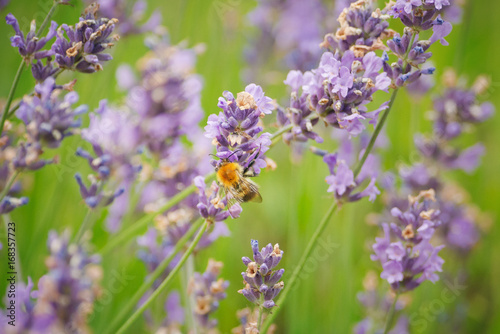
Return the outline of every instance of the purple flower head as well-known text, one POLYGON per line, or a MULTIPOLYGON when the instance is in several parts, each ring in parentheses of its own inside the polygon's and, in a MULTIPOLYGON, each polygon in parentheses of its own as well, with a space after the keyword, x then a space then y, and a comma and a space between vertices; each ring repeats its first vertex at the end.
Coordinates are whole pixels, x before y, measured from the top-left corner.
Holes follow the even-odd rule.
POLYGON ((11 25, 17 35, 10 38, 12 47, 17 47, 21 56, 25 59, 26 63, 30 63, 35 59, 42 59, 53 55, 53 50, 42 50, 48 41, 52 39, 56 34, 57 24, 56 22, 52 21, 50 25, 49 31, 45 37, 39 38, 36 34, 36 23, 34 19, 31 24, 30 30, 25 37, 19 26, 17 19, 10 12, 6 17, 7 24, 11 25))
POLYGON ((241 273, 245 282, 245 288, 238 291, 246 297, 249 301, 267 309, 269 309, 275 306, 274 299, 284 287, 284 282, 280 281, 284 273, 284 269, 274 270, 279 263, 283 255, 283 251, 279 249, 278 243, 273 247, 270 243, 259 252, 257 240, 251 240, 251 244, 253 252, 253 261, 247 257, 242 258, 243 263, 247 266, 247 270, 241 273))
POLYGON ((405 26, 415 29, 416 31, 427 30, 431 28, 435 23, 434 18, 440 13, 446 9, 450 4, 450 0, 397 0, 395 4, 391 8, 388 13, 395 18, 399 18, 405 26))
POLYGON ((437 254, 444 246, 434 247, 431 242, 434 232, 441 224, 439 217, 440 211, 431 208, 431 202, 435 201, 434 190, 423 191, 416 197, 409 197, 407 211, 402 211, 396 207, 391 210, 391 214, 397 222, 389 224, 383 222, 384 238, 376 238, 376 242, 373 246, 374 253, 370 259, 380 261, 383 269, 380 277, 387 280, 394 290, 403 291, 412 290, 426 280, 434 282, 440 279, 436 273, 442 270, 443 261, 437 254))
POLYGON ((340 153, 330 154, 316 150, 315 153, 319 155, 323 155, 323 161, 327 164, 330 173, 325 180, 329 185, 329 187, 327 191, 333 193, 336 199, 345 199, 348 201, 357 201, 364 197, 368 197, 370 201, 374 201, 380 192, 378 188, 375 186, 376 178, 378 174, 379 166, 379 162, 373 155, 369 155, 362 169, 356 179, 346 160, 340 157, 340 153), (360 185, 364 183, 365 179, 370 181, 364 190, 356 192, 360 185))
POLYGON ((107 206, 111 204, 116 198, 124 193, 124 189, 121 188, 113 192, 107 191, 102 189, 102 181, 98 180, 94 175, 89 175, 90 185, 87 187, 84 183, 81 176, 78 172, 75 177, 80 189, 80 193, 86 204, 89 208, 93 209, 100 206, 107 206))
POLYGON ((61 142, 64 138, 73 134, 72 129, 77 128, 81 125, 81 119, 74 119, 87 111, 87 105, 82 105, 72 110, 72 105, 78 101, 78 94, 75 92, 70 92, 65 95, 63 99, 59 99, 61 88, 55 85, 55 81, 51 76, 42 83, 35 85, 35 96, 26 96, 21 103, 19 108, 16 112, 16 116, 25 123, 30 142, 39 142, 42 146, 46 146, 50 148, 56 148, 60 146, 61 142))
MULTIPOLYGON (((147 46, 153 51, 140 61, 140 77, 137 79, 132 71, 126 67, 122 67, 118 74, 117 80, 125 85, 128 92, 127 106, 139 115, 139 124, 141 139, 148 150, 162 158, 174 154, 171 150, 182 136, 186 136, 192 143, 201 136, 201 130, 198 125, 204 114, 201 104, 201 91, 203 84, 201 77, 195 74, 196 57, 200 47, 189 49, 183 44, 177 45, 171 45, 166 34, 148 39, 147 46)), ((206 147, 203 144, 197 146, 206 147)))
POLYGON ((42 60, 38 60, 35 62, 33 62, 31 68, 33 77, 34 77, 38 84, 44 81, 48 78, 51 77, 58 72, 58 69, 53 65, 52 61, 52 57, 48 57, 47 59, 46 57, 46 65, 43 65, 43 64, 42 60))
POLYGON ((242 210, 241 206, 237 203, 229 207, 228 210, 224 210, 227 204, 227 200, 225 196, 223 199, 219 198, 219 187, 215 181, 212 184, 210 188, 206 188, 205 179, 201 176, 197 176, 194 180, 194 184, 198 187, 199 193, 199 202, 197 206, 201 216, 207 220, 211 224, 221 222, 225 220, 230 216, 233 218, 238 218, 242 210))
MULTIPOLYGON (((205 136, 212 139, 217 149, 217 156, 221 159, 228 159, 233 162, 237 161, 243 168, 249 168, 251 163, 254 171, 256 175, 260 173, 260 169, 267 166, 264 155, 271 144, 270 134, 266 133, 260 134, 263 130, 259 119, 266 114, 270 114, 275 107, 270 98, 265 96, 261 87, 254 84, 250 84, 245 89, 245 91, 238 93, 235 99, 232 93, 225 91, 219 101, 218 105, 223 111, 217 115, 213 114, 208 117, 208 124, 205 128, 205 136)), ((221 163, 214 160, 212 163, 215 166, 221 163)))
POLYGON ((0 213, 2 214, 6 214, 10 212, 16 208, 27 204, 30 200, 26 197, 17 198, 9 196, 6 196, 1 200, 0 205, 0 213))
POLYGON ((25 169, 30 170, 37 170, 43 167, 48 164, 56 163, 58 160, 57 156, 51 160, 41 159, 40 160, 40 156, 43 152, 39 144, 26 143, 20 142, 16 150, 16 155, 12 161, 13 167, 17 170, 21 170, 25 169))
POLYGON ((391 31, 388 28, 389 24, 386 20, 390 17, 386 13, 374 8, 373 1, 356 1, 342 11, 338 19, 340 26, 335 33, 325 35, 324 40, 321 46, 328 49, 334 53, 339 52, 342 54, 349 50, 353 52, 357 58, 362 58, 366 53, 382 49, 383 50, 387 49, 382 41, 384 39, 391 35, 391 31))
POLYGON ((210 315, 217 310, 220 301, 226 298, 226 290, 229 285, 229 281, 225 281, 221 278, 218 279, 223 263, 210 259, 206 270, 203 274, 195 273, 194 274, 189 283, 189 294, 193 296, 195 303, 193 311, 196 320, 201 328, 210 329, 216 327, 217 323, 216 319, 211 319, 210 315))
POLYGON ((97 18, 98 4, 95 3, 86 8, 79 22, 73 26, 69 26, 64 23, 57 31, 57 36, 56 40, 52 46, 52 50, 55 55, 55 59, 60 68, 75 70, 86 73, 92 73, 96 71, 102 70, 102 62, 107 61, 112 59, 111 55, 103 52, 108 49, 114 46, 114 42, 118 40, 118 35, 111 36, 118 19, 97 18), (67 38, 63 35, 66 34, 67 38))
POLYGON ((46 261, 49 272, 38 281, 38 290, 32 293, 32 297, 36 298, 35 314, 40 313, 51 317, 49 329, 44 332, 52 332, 59 328, 71 329, 71 331, 84 332, 88 330, 86 323, 94 301, 100 293, 99 282, 102 277, 102 269, 99 264, 100 260, 99 256, 89 256, 82 246, 69 243, 70 234, 66 232, 59 236, 55 231, 50 231, 48 241, 48 246, 50 254, 46 261))

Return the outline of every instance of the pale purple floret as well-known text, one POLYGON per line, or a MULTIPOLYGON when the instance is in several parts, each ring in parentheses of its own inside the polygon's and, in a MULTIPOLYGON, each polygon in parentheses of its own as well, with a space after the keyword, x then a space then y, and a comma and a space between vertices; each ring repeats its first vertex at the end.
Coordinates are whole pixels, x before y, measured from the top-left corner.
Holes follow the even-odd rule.
POLYGON ((245 282, 245 288, 238 291, 246 297, 249 301, 258 305, 264 308, 269 309, 276 306, 274 299, 284 287, 283 281, 280 281, 284 273, 284 269, 274 270, 279 263, 283 255, 283 251, 279 249, 278 243, 274 247, 270 243, 259 252, 257 240, 251 240, 251 244, 253 252, 253 261, 247 257, 242 258, 243 263, 247 266, 247 270, 241 273, 245 282))
POLYGON ((431 208, 431 201, 435 201, 433 189, 421 192, 418 197, 410 197, 408 210, 404 212, 395 207, 390 211, 396 222, 389 224, 385 223, 381 224, 385 235, 381 238, 376 238, 376 242, 373 246, 374 253, 370 258, 375 261, 380 261, 383 269, 381 278, 386 279, 393 289, 401 292, 414 289, 426 280, 436 282, 440 277, 436 274, 442 270, 443 259, 436 254, 445 246, 433 246, 431 240, 437 228, 441 226, 441 222, 438 218, 441 212, 431 208))
POLYGON ((223 264, 210 258, 206 271, 202 274, 196 272, 189 282, 190 292, 194 301, 193 313, 198 324, 202 328, 206 330, 212 329, 217 326, 217 320, 209 316, 217 310, 221 300, 226 298, 226 290, 229 285, 229 281, 225 281, 221 278, 218 278, 223 264))
POLYGON ((69 92, 61 99, 59 95, 61 91, 61 87, 56 85, 54 78, 50 77, 42 83, 35 85, 35 95, 31 96, 27 96, 21 101, 19 109, 16 112, 16 116, 25 123, 29 140, 34 143, 38 143, 42 146, 53 148, 59 147, 63 139, 73 134, 73 129, 80 127, 81 123, 81 118, 76 118, 87 111, 87 105, 82 105, 73 109, 72 105, 78 102, 78 94, 75 92, 69 92))

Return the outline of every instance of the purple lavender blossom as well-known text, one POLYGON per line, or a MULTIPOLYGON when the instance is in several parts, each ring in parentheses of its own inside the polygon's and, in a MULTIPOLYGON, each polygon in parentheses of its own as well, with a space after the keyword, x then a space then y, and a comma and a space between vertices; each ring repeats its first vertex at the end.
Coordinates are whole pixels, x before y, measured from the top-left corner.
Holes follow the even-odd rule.
POLYGON ((431 201, 435 201, 434 190, 421 191, 417 197, 409 197, 409 209, 403 213, 398 207, 391 210, 392 216, 396 218, 396 223, 383 223, 384 238, 376 238, 376 242, 373 246, 374 253, 371 257, 373 261, 379 260, 383 269, 381 278, 386 279, 394 290, 401 292, 412 290, 427 280, 435 283, 440 277, 435 273, 441 271, 444 260, 436 254, 445 246, 432 246, 431 240, 435 230, 442 224, 438 219, 440 212, 431 208, 431 201))
MULTIPOLYGON (((245 49, 245 57, 250 67, 245 72, 245 77, 250 81, 257 79, 256 72, 265 81, 265 76, 260 73, 265 64, 269 62, 271 54, 262 50, 274 50, 283 57, 288 69, 309 70, 315 66, 321 54, 321 50, 318 46, 327 28, 324 23, 324 17, 328 10, 322 2, 318 0, 307 1, 289 0, 260 0, 255 9, 248 14, 248 21, 254 27, 258 28, 259 35, 252 39, 250 44, 245 49), (303 17, 308 17, 307 24, 303 24, 303 17)), ((276 66, 283 66, 281 56, 276 66)))
POLYGON ((40 159, 40 155, 43 153, 40 147, 36 142, 35 144, 29 143, 19 142, 16 150, 16 154, 12 161, 13 168, 19 171, 25 169, 34 171, 39 169, 49 164, 56 163, 57 161, 57 157, 51 160, 44 159, 40 159))
POLYGON ((450 5, 450 0, 397 0, 395 4, 391 7, 389 14, 395 18, 399 18, 403 24, 416 30, 417 31, 430 29, 436 23, 432 20, 450 5))
POLYGON ((329 154, 324 154, 325 152, 316 151, 315 153, 323 156, 323 160, 328 166, 330 174, 326 177, 325 181, 330 185, 327 191, 333 193, 335 198, 338 200, 344 199, 348 201, 357 201, 364 197, 368 197, 370 201, 374 201, 380 193, 379 189, 375 185, 376 180, 379 168, 379 162, 373 155, 369 155, 363 167, 358 176, 354 180, 354 174, 345 160, 340 157, 339 153, 329 154), (368 180, 368 184, 364 190, 356 192, 360 185, 364 183, 365 180, 368 180))
POLYGON ((79 22, 73 26, 69 26, 64 24, 58 29, 56 40, 52 46, 52 50, 55 55, 55 59, 60 68, 75 70, 86 73, 92 73, 96 71, 102 70, 102 62, 112 60, 111 54, 102 53, 106 50, 114 46, 114 42, 118 40, 118 35, 111 36, 118 19, 97 18, 98 5, 95 3, 85 9, 85 11, 79 22), (65 31, 68 40, 64 35, 65 31))
POLYGON ((57 23, 52 20, 49 31, 45 37, 39 38, 36 34, 36 23, 34 19, 31 24, 30 30, 25 37, 19 26, 17 19, 10 12, 6 17, 7 24, 11 25, 17 35, 10 38, 12 47, 17 47, 21 56, 25 59, 26 63, 30 63, 35 59, 42 59, 53 55, 53 50, 42 50, 48 41, 52 39, 56 35, 57 23))
POLYGON ((189 283, 188 292, 194 300, 194 307, 193 312, 196 320, 201 328, 207 330, 215 328, 217 324, 217 320, 210 318, 210 315, 217 310, 220 301, 226 298, 226 290, 229 285, 229 281, 225 281, 221 278, 218 279, 223 263, 210 259, 208 263, 206 271, 202 274, 196 273, 195 272, 189 283))
MULTIPOLYGON (((275 107, 271 98, 265 96, 261 87, 254 84, 250 84, 245 89, 245 91, 238 93, 235 99, 232 93, 225 91, 219 101, 218 105, 223 111, 217 115, 213 114, 208 117, 208 124, 205 128, 205 136, 212 139, 217 149, 217 156, 221 159, 230 159, 230 161, 237 161, 243 168, 247 168, 252 161, 252 166, 256 175, 259 175, 261 169, 267 166, 264 156, 271 143, 270 134, 266 133, 260 134, 263 130, 259 120, 266 114, 270 114, 275 107)), ((212 165, 217 166, 219 162, 212 160, 212 165)))
POLYGON ((50 148, 58 148, 64 138, 73 134, 72 129, 77 128, 81 125, 81 119, 74 119, 87 111, 87 105, 82 105, 72 110, 72 105, 78 101, 78 94, 75 92, 68 92, 61 101, 59 95, 61 91, 61 87, 56 85, 54 78, 49 77, 42 83, 35 85, 35 94, 32 96, 25 96, 16 112, 16 116, 25 123, 29 140, 32 142, 40 143, 40 146, 46 146, 50 148))
MULTIPOLYGON (((394 294, 386 291, 382 292, 378 285, 378 278, 375 272, 369 271, 363 281, 364 291, 358 293, 357 298, 362 305, 366 314, 365 318, 356 324, 352 333, 359 334, 378 333, 385 325, 385 319, 394 301, 394 294)), ((408 318, 403 315, 398 318, 396 325, 389 333, 392 334, 409 334, 409 327, 408 318)), ((405 304, 401 299, 397 299, 395 306, 395 310, 398 311, 404 308, 405 304)))
MULTIPOLYGON (((372 95, 378 90, 387 91, 391 82, 386 73, 382 71, 383 60, 370 51, 361 59, 357 59, 351 50, 344 53, 339 61, 333 53, 325 52, 322 57, 318 68, 309 72, 304 73, 301 78, 300 73, 290 74, 285 83, 292 85, 292 100, 296 108, 300 108, 303 114, 308 113, 307 109, 312 110, 320 116, 330 125, 343 129, 353 136, 359 135, 365 127, 362 121, 366 119, 375 124, 380 109, 373 112, 367 112, 367 104, 372 101, 372 95), (301 98, 296 97, 297 91, 300 84, 302 89, 301 98)), ((384 103, 381 108, 387 108, 384 103)), ((307 130, 312 132, 312 126, 307 130)), ((312 137, 310 133, 307 137, 312 137)))
POLYGON ((166 318, 163 322, 162 326, 157 330, 157 333, 181 333, 181 326, 184 324, 185 314, 184 310, 181 304, 181 299, 180 295, 178 291, 171 291, 166 299, 164 308, 166 312, 166 318))
POLYGON ((242 210, 241 206, 237 203, 229 207, 228 210, 224 210, 227 204, 227 198, 219 198, 219 187, 215 181, 212 184, 207 190, 204 178, 202 176, 198 176, 194 179, 194 183, 197 187, 199 191, 199 202, 197 206, 201 216, 211 224, 218 224, 225 220, 230 216, 233 218, 238 218, 242 210))
POLYGON ((251 302, 263 308, 270 309, 276 306, 274 299, 284 287, 284 283, 280 280, 284 273, 284 269, 273 270, 279 263, 283 255, 283 251, 279 249, 278 243, 273 247, 270 243, 259 252, 257 240, 251 240, 251 244, 253 252, 253 261, 247 257, 242 258, 243 263, 247 266, 247 271, 241 273, 245 282, 245 287, 237 292, 242 294, 251 302))
POLYGON ((373 1, 356 1, 345 8, 339 13, 338 20, 340 26, 335 33, 330 33, 326 35, 321 46, 328 49, 334 53, 340 52, 342 54, 348 50, 352 51, 356 57, 361 58, 368 52, 387 49, 382 40, 392 36, 393 32, 388 29, 389 24, 386 20, 390 17, 384 12, 374 8, 373 1))
POLYGON ((46 261, 49 272, 40 278, 38 285, 38 290, 30 294, 36 299, 35 314, 42 314, 51 319, 47 332, 87 332, 87 317, 91 313, 93 302, 100 294, 99 282, 102 277, 102 269, 99 265, 100 260, 99 256, 89 256, 81 246, 69 243, 70 235, 66 232, 60 235, 51 230, 48 240, 48 246, 50 254, 46 261))
POLYGON ((0 214, 6 214, 10 212, 16 208, 27 204, 30 200, 26 197, 23 197, 17 198, 9 196, 6 196, 1 200, 0 205, 0 214))
POLYGON ((44 81, 48 78, 54 76, 58 71, 58 69, 53 65, 52 61, 52 57, 47 57, 46 60, 46 65, 43 65, 43 62, 40 60, 35 61, 37 62, 33 62, 31 68, 33 77, 34 77, 38 84, 44 81))
POLYGON ((125 189, 121 188, 113 192, 104 190, 102 190, 102 182, 96 179, 93 175, 89 175, 90 186, 86 186, 80 174, 75 174, 75 178, 79 186, 80 193, 86 204, 89 208, 93 209, 100 206, 107 206, 111 204, 117 197, 123 194, 124 190, 125 189))

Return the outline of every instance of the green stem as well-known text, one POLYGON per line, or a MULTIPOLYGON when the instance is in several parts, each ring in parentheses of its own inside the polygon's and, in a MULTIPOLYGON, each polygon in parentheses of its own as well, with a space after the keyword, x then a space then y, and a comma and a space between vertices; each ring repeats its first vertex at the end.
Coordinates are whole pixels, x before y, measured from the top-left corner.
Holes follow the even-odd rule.
MULTIPOLYGON (((118 246, 121 245, 132 238, 137 235, 139 231, 147 226, 149 222, 153 220, 157 216, 173 207, 178 204, 187 197, 194 192, 196 188, 193 184, 180 192, 173 197, 165 204, 161 208, 156 211, 152 213, 147 214, 140 219, 132 225, 127 228, 111 240, 105 245, 100 252, 102 255, 106 254, 118 246)), ((212 178, 212 174, 208 176, 212 178)))
MULTIPOLYGON (((273 309, 273 311, 265 320, 261 333, 266 333, 280 310, 288 294, 292 289, 298 279, 301 272, 304 266, 316 245, 317 241, 325 229, 332 215, 338 207, 337 202, 334 201, 316 229, 305 250, 297 266, 293 272, 291 277, 287 283, 287 287, 281 293, 276 303, 278 307, 273 309)), ((395 89, 391 97, 388 107, 385 111, 381 119, 378 123, 366 149, 354 172, 354 178, 356 178, 361 170, 370 152, 373 148, 375 142, 386 121, 395 99, 397 95, 397 89, 395 89)))
POLYGON ((87 212, 77 233, 75 239, 75 243, 78 244, 79 244, 81 239, 85 232, 89 229, 92 224, 91 222, 92 220, 90 219, 92 214, 92 209, 88 208, 87 212))
POLYGON ((36 37, 40 37, 44 30, 47 26, 55 11, 59 3, 58 1, 54 1, 47 15, 41 25, 36 35, 36 37))
POLYGON ((0 123, 0 138, 2 134, 5 122, 7 118, 8 112, 10 108, 16 89, 23 70, 25 66, 25 62, 23 58, 20 64, 16 73, 16 75, 13 82, 7 98, 6 104, 5 104, 0 123))
POLYGON ((397 291, 390 309, 388 315, 385 326, 384 333, 385 334, 387 334, 392 326, 392 324, 395 312, 395 308, 399 295, 399 291, 397 291))
POLYGON ((263 308, 262 304, 263 300, 263 297, 261 297, 261 305, 259 305, 259 309, 258 318, 257 328, 260 334, 261 325, 262 327, 263 312, 263 308))
POLYGON ((384 125, 395 100, 399 89, 395 89, 391 97, 388 107, 384 112, 381 119, 378 123, 368 145, 364 152, 364 153, 361 159, 358 163, 354 170, 354 178, 356 178, 364 164, 374 145, 378 137, 378 136, 384 125))
POLYGON ((4 188, 0 194, 0 200, 1 202, 4 198, 6 196, 10 190, 16 179, 20 174, 21 173, 20 171, 16 171, 11 177, 8 181, 4 188))
POLYGON ((199 230, 197 234, 189 247, 182 257, 179 262, 160 285, 151 295, 128 319, 118 330, 115 334, 122 334, 126 332, 126 331, 149 306, 168 286, 184 264, 189 256, 192 254, 196 246, 200 240, 208 226, 208 222, 206 220, 199 230))
MULTIPOLYGON (((4 126, 6 120, 10 114, 10 107, 21 76, 23 70, 26 64, 24 58, 20 64, 8 95, 6 104, 5 104, 4 108, 0 122, 0 138, 2 134, 4 126)), ((36 37, 40 37, 44 29, 45 29, 54 13, 56 8, 59 3, 55 1, 54 2, 38 31, 36 34, 36 37)))
POLYGON ((138 303, 142 297, 159 277, 164 273, 174 258, 187 243, 203 223, 204 219, 200 217, 196 222, 192 224, 191 228, 179 239, 169 256, 165 258, 138 289, 132 297, 128 299, 128 302, 124 306, 120 308, 120 311, 114 320, 106 333, 112 333, 125 318, 134 308, 138 303))

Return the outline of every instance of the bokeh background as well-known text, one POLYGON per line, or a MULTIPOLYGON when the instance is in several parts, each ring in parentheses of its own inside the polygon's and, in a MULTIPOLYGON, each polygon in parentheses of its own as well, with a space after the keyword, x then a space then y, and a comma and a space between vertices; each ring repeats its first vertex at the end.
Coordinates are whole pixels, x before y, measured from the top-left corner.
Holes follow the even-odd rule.
MULTIPOLYGON (((327 174, 327 166, 318 157, 306 152, 302 159, 293 159, 289 148, 281 143, 268 154, 279 165, 275 171, 266 171, 256 180, 261 187, 263 204, 246 204, 241 218, 228 221, 232 236, 220 240, 196 257, 196 271, 204 271, 209 257, 225 262, 221 276, 230 281, 227 299, 222 302, 217 312, 221 333, 227 333, 238 324, 235 312, 249 304, 236 290, 242 288, 240 272, 245 268, 240 259, 250 254, 250 238, 259 240, 261 244, 278 243, 285 252, 282 264, 285 269, 285 284, 315 228, 331 203, 324 178, 327 174)), ((379 264, 370 260, 371 244, 378 233, 378 227, 367 224, 367 214, 382 212, 383 206, 379 199, 373 204, 365 200, 342 208, 333 218, 323 238, 336 244, 333 253, 317 263, 317 269, 304 274, 297 289, 292 292, 277 319, 279 333, 348 333, 363 316, 363 308, 355 296, 362 290, 362 279, 369 270, 380 272, 379 264)), ((468 190, 471 200, 487 215, 480 241, 468 257, 460 259, 467 269, 466 290, 441 312, 430 314, 424 333, 500 333, 500 227, 496 224, 500 212, 500 160, 498 144, 500 140, 500 118, 497 114, 464 139, 463 145, 480 141, 486 145, 486 154, 480 167, 472 174, 460 172, 447 173, 448 177, 468 190)), ((217 99, 225 89, 236 93, 246 86, 241 74, 246 66, 242 51, 256 30, 248 28, 245 15, 256 5, 256 1, 238 0, 150 0, 148 4, 148 12, 160 11, 173 44, 186 40, 191 47, 202 42, 207 50, 198 57, 197 70, 204 80, 202 102, 206 115, 218 112, 217 99)), ((11 217, 17 224, 17 236, 22 280, 30 276, 36 281, 45 273, 46 241, 49 230, 77 229, 86 212, 73 176, 76 171, 88 172, 86 161, 74 157, 75 148, 83 144, 77 136, 66 140, 58 151, 61 163, 24 176, 23 187, 31 203, 14 211, 11 217)), ((432 59, 437 69, 436 76, 451 66, 471 81, 479 74, 488 74, 493 81, 487 96, 500 111, 500 67, 498 63, 500 27, 500 1, 473 0, 467 5, 463 23, 456 26, 448 39, 450 46, 435 45, 432 59)), ((394 170, 398 165, 411 163, 415 152, 412 139, 415 132, 429 132, 432 124, 424 117, 431 104, 431 95, 415 102, 405 92, 399 95, 386 126, 390 147, 381 151, 385 170, 394 170)), ((65 73, 60 79, 62 83, 74 77, 78 80, 76 88, 82 101, 94 109, 102 98, 118 103, 125 95, 116 86, 115 70, 122 63, 134 64, 147 50, 143 43, 143 36, 132 36, 121 40, 112 51, 114 60, 105 65, 105 70, 90 76, 79 73, 65 73)), ((99 334, 128 297, 143 282, 146 272, 143 264, 136 258, 134 245, 127 245, 103 260, 106 276, 102 284, 110 283, 113 271, 124 272, 134 277, 110 302, 100 306, 92 320, 92 328, 99 334)), ((0 96, 6 97, 19 62, 17 51, 10 46, 11 27, 0 22, 1 75, 0 96)), ((439 297, 446 285, 442 280, 434 284, 427 282, 411 294, 407 314, 426 319, 421 310, 429 307, 433 300, 439 297)), ((34 17, 41 21, 40 13, 50 6, 51 0, 17 0, 10 3, 1 13, 2 18, 9 12, 29 20, 34 17)), ((286 70, 273 69, 273 79, 260 82, 268 96, 285 102, 287 91, 282 81, 286 76, 286 70)), ((61 6, 53 19, 60 23, 75 23, 85 6, 79 1, 72 1, 73 6, 61 6)), ((456 256, 445 250, 442 255, 445 261, 443 278, 453 280, 458 265, 456 256)), ((97 248, 105 244, 109 237, 103 226, 104 211, 94 229, 94 242, 97 248)), ((32 89, 35 80, 25 71, 18 88, 16 99, 32 89)), ((332 151, 336 145, 334 140, 327 140, 318 147, 332 151)), ((131 333, 146 332, 140 320, 131 333)), ((5 291, 5 279, 0 279, 0 291, 5 291)), ((1 251, 2 265, 6 257, 5 249, 1 251)), ((387 282, 379 281, 383 288, 388 288, 387 282)), ((2 228, 2 241, 6 231, 2 228)), ((177 286, 183 278, 179 276, 177 286)))

